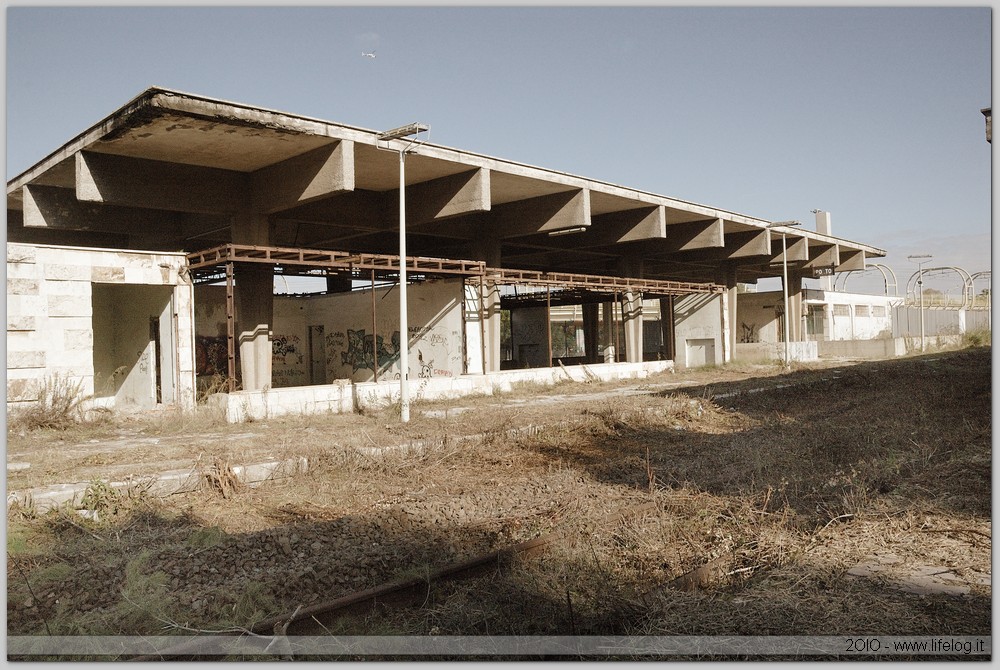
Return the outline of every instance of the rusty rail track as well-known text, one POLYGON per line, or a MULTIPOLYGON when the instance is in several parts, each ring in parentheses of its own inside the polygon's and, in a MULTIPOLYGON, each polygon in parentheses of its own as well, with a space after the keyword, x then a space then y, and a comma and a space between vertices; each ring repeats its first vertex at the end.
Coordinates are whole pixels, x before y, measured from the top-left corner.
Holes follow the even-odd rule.
MULTIPOLYGON (((400 608, 415 605, 424 601, 430 588, 436 583, 472 578, 507 569, 521 559, 533 557, 545 552, 553 542, 564 536, 565 529, 557 528, 541 536, 437 569, 424 576, 392 581, 312 606, 298 608, 292 613, 257 621, 249 629, 220 631, 217 635, 239 635, 272 636, 280 631, 280 635, 324 635, 329 633, 328 627, 340 617, 367 613, 379 606, 400 608)), ((132 657, 131 661, 171 660, 176 658, 197 656, 204 643, 200 637, 192 637, 153 656, 132 657)), ((658 506, 653 501, 632 508, 611 512, 598 522, 604 524, 653 510, 658 506)))

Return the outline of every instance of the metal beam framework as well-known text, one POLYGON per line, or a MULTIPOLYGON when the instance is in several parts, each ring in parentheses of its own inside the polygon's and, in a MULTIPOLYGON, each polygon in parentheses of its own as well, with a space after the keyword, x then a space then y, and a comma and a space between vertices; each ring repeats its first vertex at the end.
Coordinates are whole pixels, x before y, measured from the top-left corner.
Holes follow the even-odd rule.
MULTIPOLYGON (((716 284, 685 282, 559 272, 546 272, 505 268, 487 268, 482 261, 411 256, 406 259, 406 270, 425 275, 461 275, 478 285, 480 277, 494 284, 588 289, 589 291, 610 293, 630 291, 656 296, 683 295, 694 293, 722 293, 726 288, 716 284)), ((227 244, 188 255, 189 270, 196 279, 224 278, 224 267, 230 263, 256 263, 317 269, 362 270, 380 271, 386 274, 396 273, 400 270, 399 256, 391 255, 308 249, 227 244)))
MULTIPOLYGON (((650 297, 670 298, 694 293, 713 294, 725 292, 725 287, 720 285, 558 272, 546 272, 486 267, 485 262, 424 257, 405 257, 405 268, 422 276, 463 276, 466 285, 478 287, 480 295, 479 317, 480 331, 484 331, 485 309, 483 298, 486 285, 515 285, 544 287, 546 310, 552 309, 552 287, 560 288, 556 298, 579 297, 584 303, 587 294, 612 294, 616 304, 621 293, 633 292, 650 297)), ((187 255, 188 269, 194 282, 200 284, 225 280, 226 288, 228 385, 231 390, 235 388, 237 380, 236 359, 234 270, 237 263, 267 264, 277 267, 350 271, 368 270, 373 288, 376 275, 391 276, 400 272, 400 256, 307 249, 228 244, 187 255)), ((484 359, 485 355, 485 334, 481 332, 484 359)), ((375 305, 373 301, 373 333, 375 305)), ((549 345, 551 363, 551 341, 549 345)))
POLYGON ((559 286, 565 288, 576 288, 587 289, 591 291, 612 293, 630 291, 646 294, 652 296, 685 295, 695 293, 723 293, 726 287, 716 284, 644 279, 638 278, 556 272, 546 272, 510 269, 487 268, 485 272, 487 280, 498 284, 536 286, 559 286))
MULTIPOLYGON (((187 255, 190 271, 196 272, 208 268, 216 268, 229 262, 246 262, 276 265, 293 265, 320 268, 381 270, 388 272, 396 272, 400 270, 399 256, 367 253, 356 253, 297 248, 270 247, 229 244, 187 255)), ((453 274, 469 276, 478 276, 484 273, 485 264, 480 261, 456 260, 422 257, 406 257, 406 270, 427 274, 453 274)))

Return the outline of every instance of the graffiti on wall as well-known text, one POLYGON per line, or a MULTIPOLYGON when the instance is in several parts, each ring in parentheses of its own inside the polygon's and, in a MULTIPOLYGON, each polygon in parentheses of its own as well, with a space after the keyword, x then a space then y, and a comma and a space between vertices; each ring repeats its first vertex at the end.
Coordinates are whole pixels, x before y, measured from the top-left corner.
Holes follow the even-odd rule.
POLYGON ((284 387, 300 385, 306 382, 307 373, 305 367, 305 353, 302 346, 300 336, 293 334, 282 334, 272 337, 272 387, 284 387))
MULTIPOLYGON (((328 378, 333 379, 356 375, 361 371, 374 371, 377 362, 379 379, 396 374, 398 379, 400 352, 400 335, 398 330, 387 336, 375 336, 364 329, 327 332, 324 338, 327 362, 328 378)), ((461 372, 462 355, 461 332, 410 326, 409 333, 411 374, 419 378, 442 377, 451 377, 461 372), (459 347, 453 346, 458 341, 459 347)))
POLYGON ((200 376, 207 375, 207 376, 218 375, 224 376, 228 374, 228 358, 227 339, 224 335, 220 337, 198 336, 195 339, 196 367, 196 374, 200 376))
POLYGON ((282 335, 274 337, 272 341, 272 359, 274 364, 289 365, 299 365, 303 363, 304 359, 304 355, 300 349, 301 342, 299 336, 294 335, 282 335), (290 355, 292 359, 290 363, 288 359, 290 355))
MULTIPOLYGON (((340 352, 340 365, 350 365, 353 373, 361 369, 369 369, 374 371, 377 357, 379 369, 388 368, 399 360, 400 337, 398 330, 391 335, 391 346, 387 347, 383 336, 366 333, 365 329, 355 330, 347 329, 346 334, 346 349, 340 352)), ((335 340, 328 337, 328 347, 333 348, 335 340)))
POLYGON ((757 331, 757 324, 748 324, 745 322, 741 322, 741 329, 742 329, 740 341, 742 343, 755 343, 759 341, 759 335, 757 331))

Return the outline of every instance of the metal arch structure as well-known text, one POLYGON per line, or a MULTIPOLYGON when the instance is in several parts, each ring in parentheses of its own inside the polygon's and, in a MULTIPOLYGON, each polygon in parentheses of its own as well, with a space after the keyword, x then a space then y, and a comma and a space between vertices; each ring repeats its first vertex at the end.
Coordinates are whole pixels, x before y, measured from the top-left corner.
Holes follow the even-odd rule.
MULTIPOLYGON (((972 309, 976 309, 980 307, 976 304, 977 295, 975 291, 975 284, 978 279, 985 279, 987 288, 990 288, 991 284, 991 271, 982 271, 972 274, 970 278, 972 283, 972 309)), ((984 306, 987 311, 991 311, 991 291, 987 290, 985 293, 985 304, 984 306)))
POLYGON ((919 270, 911 275, 907 282, 905 297, 907 303, 911 305, 917 304, 919 297, 917 293, 917 281, 921 274, 924 276, 937 274, 938 275, 953 273, 957 274, 962 281, 962 296, 959 304, 952 304, 951 297, 946 294, 943 304, 938 305, 932 304, 924 304, 929 308, 938 307, 948 309, 965 309, 971 307, 973 295, 973 285, 971 277, 965 270, 956 266, 943 266, 925 269, 921 273, 919 270))
POLYGON ((847 281, 851 275, 857 272, 863 275, 868 273, 870 269, 876 269, 881 273, 884 283, 884 291, 886 296, 894 296, 898 295, 898 285, 895 273, 891 268, 885 265, 876 263, 868 263, 863 270, 852 270, 839 274, 834 281, 834 290, 846 292, 847 281), (837 288, 837 281, 840 281, 840 289, 837 288), (890 285, 892 292, 890 295, 890 285))

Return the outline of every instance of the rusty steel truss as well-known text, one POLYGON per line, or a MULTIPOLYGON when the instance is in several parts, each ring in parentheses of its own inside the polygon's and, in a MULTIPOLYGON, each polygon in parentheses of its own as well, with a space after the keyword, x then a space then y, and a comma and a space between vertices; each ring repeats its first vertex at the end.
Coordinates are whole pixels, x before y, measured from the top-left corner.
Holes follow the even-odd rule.
MULTIPOLYGON (((243 263, 266 264, 290 273, 305 270, 331 270, 350 273, 360 279, 368 275, 374 289, 377 274, 381 278, 397 278, 400 271, 400 257, 396 255, 230 244, 187 254, 188 270, 195 284, 225 281, 226 295, 228 381, 231 389, 236 380, 235 307, 234 265, 243 263)), ((613 295, 616 303, 620 296, 630 292, 640 296, 669 298, 696 293, 723 293, 726 287, 716 284, 644 279, 640 278, 522 270, 507 268, 487 268, 483 261, 406 256, 406 272, 425 277, 444 276, 460 276, 465 278, 465 284, 479 288, 479 321, 481 330, 485 328, 486 309, 485 304, 486 285, 545 286, 547 307, 551 307, 550 296, 552 287, 613 295)), ((485 362, 485 334, 481 334, 482 354, 485 362)), ((375 381, 379 377, 376 362, 375 381)))

